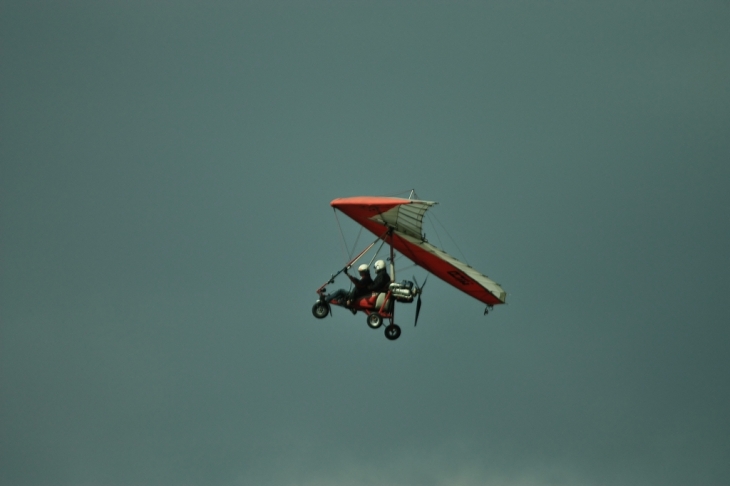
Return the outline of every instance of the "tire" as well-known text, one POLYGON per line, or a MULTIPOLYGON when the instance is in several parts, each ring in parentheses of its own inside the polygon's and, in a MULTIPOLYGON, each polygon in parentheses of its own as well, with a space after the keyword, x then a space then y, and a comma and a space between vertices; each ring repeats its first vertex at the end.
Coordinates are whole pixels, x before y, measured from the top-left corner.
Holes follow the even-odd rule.
POLYGON ((394 324, 391 324, 385 327, 385 337, 389 340, 393 341, 399 338, 401 334, 401 329, 398 325, 394 324))
POLYGON ((315 318, 321 319, 326 317, 330 312, 329 305, 325 302, 317 301, 312 308, 312 313, 315 318))
POLYGON ((368 315, 367 319, 367 323, 370 328, 375 329, 379 328, 382 325, 383 321, 382 317, 378 314, 377 313, 373 313, 368 315))

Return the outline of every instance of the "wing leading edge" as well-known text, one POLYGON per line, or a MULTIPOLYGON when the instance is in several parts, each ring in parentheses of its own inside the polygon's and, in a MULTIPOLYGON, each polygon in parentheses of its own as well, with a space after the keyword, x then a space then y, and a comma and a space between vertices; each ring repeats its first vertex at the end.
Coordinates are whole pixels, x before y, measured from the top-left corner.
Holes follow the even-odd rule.
POLYGON ((389 227, 393 229, 392 243, 394 248, 412 261, 451 285, 480 301, 489 305, 503 304, 506 300, 506 292, 498 284, 476 270, 429 243, 422 236, 422 221, 424 213, 436 202, 382 197, 353 197, 333 200, 330 205, 341 211, 377 236, 383 235, 384 227, 389 227))

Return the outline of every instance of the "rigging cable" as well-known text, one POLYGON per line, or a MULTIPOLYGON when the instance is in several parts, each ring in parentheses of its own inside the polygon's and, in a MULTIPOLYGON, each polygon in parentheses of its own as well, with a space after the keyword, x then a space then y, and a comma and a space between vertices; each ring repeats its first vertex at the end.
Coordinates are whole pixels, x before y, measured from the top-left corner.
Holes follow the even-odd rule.
MULTIPOLYGON (((386 197, 390 197, 401 196, 406 194, 410 194, 411 196, 415 195, 415 190, 413 189, 405 189, 407 190, 400 191, 393 193, 385 194, 384 196, 386 197)), ((410 196, 408 199, 412 199, 410 196)))
POLYGON ((380 246, 379 246, 374 255, 370 261, 368 265, 368 267, 372 266, 373 261, 377 258, 379 252, 382 248, 386 241, 384 237, 380 246))
POLYGON ((350 253, 348 249, 347 250, 347 245, 345 241, 344 235, 337 215, 337 211, 334 207, 333 209, 341 238, 340 242, 341 244, 341 249, 343 253, 344 260, 348 262, 349 258, 348 256, 350 253))
MULTIPOLYGON (((456 242, 455 241, 451 236, 448 231, 435 215, 431 214, 428 216, 432 216, 439 224, 446 233, 449 238, 455 246, 457 249, 460 255, 464 260, 465 263, 470 266, 466 258, 456 242)), ((437 236, 438 238, 438 234, 437 232, 437 236)), ((439 241, 440 243, 440 239, 439 237, 439 241)))
POLYGON ((359 230, 355 241, 353 244, 352 250, 350 252, 349 257, 351 260, 352 256, 352 255, 357 247, 358 242, 361 235, 362 234, 363 226, 359 226, 359 230))

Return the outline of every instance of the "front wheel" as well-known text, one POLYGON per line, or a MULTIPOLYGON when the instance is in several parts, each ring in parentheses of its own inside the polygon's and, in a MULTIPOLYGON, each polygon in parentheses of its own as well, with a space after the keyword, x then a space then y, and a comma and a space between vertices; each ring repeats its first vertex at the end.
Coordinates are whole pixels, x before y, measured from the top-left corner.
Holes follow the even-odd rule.
POLYGON ((389 340, 393 341, 399 338, 401 334, 401 329, 398 325, 394 324, 391 324, 385 327, 385 337, 389 340))
POLYGON ((321 301, 317 301, 312 308, 312 313, 316 318, 321 319, 327 316, 330 312, 329 305, 325 302, 321 301))
POLYGON ((377 313, 373 313, 368 315, 367 320, 367 325, 373 329, 377 329, 378 328, 382 325, 383 321, 382 317, 378 314, 377 313))

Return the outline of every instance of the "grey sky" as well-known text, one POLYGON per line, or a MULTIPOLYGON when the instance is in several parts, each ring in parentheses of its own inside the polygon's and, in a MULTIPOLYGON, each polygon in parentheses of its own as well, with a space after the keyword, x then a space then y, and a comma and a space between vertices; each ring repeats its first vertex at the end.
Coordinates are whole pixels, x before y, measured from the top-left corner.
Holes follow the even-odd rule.
MULTIPOLYGON (((728 302, 730 262, 730 8, 726 2, 368 2, 367 6, 333 2, 78 2, 4 2, 0 21, 0 484, 7 485, 501 485, 512 486, 729 484, 730 420, 728 302), (343 264, 339 231, 329 203, 334 197, 393 194, 413 187, 421 198, 441 202, 433 211, 471 264, 507 289, 509 303, 483 318, 481 304, 436 279, 429 281, 418 328, 411 327, 413 308, 398 311, 404 335, 393 343, 345 311, 319 322, 310 313, 317 287, 343 264)), ((352 246, 358 229, 339 215, 347 241, 352 246)))

